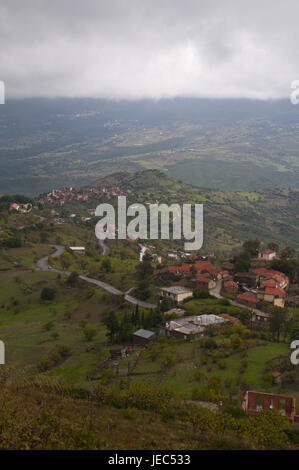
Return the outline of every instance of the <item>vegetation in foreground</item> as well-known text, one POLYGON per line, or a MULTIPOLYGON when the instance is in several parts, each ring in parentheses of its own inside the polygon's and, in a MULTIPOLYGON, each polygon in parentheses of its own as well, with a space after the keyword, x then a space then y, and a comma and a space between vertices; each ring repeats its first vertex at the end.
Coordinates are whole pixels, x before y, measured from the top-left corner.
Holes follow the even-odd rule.
POLYGON ((14 372, 6 368, 1 370, 0 404, 1 408, 1 417, 0 449, 163 449, 299 449, 299 428, 290 424, 288 420, 275 412, 263 411, 256 417, 250 417, 234 406, 215 413, 191 404, 178 403, 170 392, 160 387, 152 387, 144 385, 126 387, 119 391, 106 388, 96 387, 88 393, 80 388, 70 387, 62 387, 57 384, 40 380, 29 383, 21 378, 14 378, 14 372))

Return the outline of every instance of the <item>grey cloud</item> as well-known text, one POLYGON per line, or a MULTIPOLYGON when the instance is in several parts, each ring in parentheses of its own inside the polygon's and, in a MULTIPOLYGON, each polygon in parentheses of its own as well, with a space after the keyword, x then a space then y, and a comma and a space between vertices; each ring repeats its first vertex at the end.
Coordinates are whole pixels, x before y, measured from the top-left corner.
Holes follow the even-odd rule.
POLYGON ((14 97, 33 96, 86 96, 117 99, 122 98, 133 99, 184 96, 213 97, 245 97, 262 99, 287 97, 289 93, 291 80, 299 79, 297 38, 299 5, 296 0, 278 0, 274 3, 267 0, 174 0, 50 0, 2 0, 0 8, 0 79, 5 81, 8 96, 14 97))

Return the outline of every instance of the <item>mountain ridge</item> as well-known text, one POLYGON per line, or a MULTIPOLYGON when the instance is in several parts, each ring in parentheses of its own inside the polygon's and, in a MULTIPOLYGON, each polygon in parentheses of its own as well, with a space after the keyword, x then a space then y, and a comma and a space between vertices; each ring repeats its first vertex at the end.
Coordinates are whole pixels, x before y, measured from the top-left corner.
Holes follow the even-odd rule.
POLYGON ((208 188, 199 188, 173 179, 158 170, 146 170, 138 173, 120 172, 94 181, 92 186, 117 186, 122 190, 132 190, 132 198, 136 197, 136 202, 144 203, 148 202, 173 203, 202 203, 204 207, 204 221, 205 241, 208 247, 223 246, 223 250, 230 249, 240 245, 245 240, 251 237, 258 237, 266 244, 273 241, 283 246, 290 245, 295 248, 299 248, 299 218, 298 214, 299 202, 299 189, 281 189, 277 188, 243 192, 239 191, 215 190, 208 188))

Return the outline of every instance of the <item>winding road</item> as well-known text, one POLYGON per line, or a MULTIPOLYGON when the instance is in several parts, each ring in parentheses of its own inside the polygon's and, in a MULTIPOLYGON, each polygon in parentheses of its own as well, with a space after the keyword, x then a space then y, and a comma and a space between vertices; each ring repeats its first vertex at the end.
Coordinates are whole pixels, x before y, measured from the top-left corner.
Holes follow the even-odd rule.
MULTIPOLYGON (((79 275, 79 278, 82 280, 95 285, 101 288, 114 295, 120 296, 124 297, 126 301, 135 305, 138 305, 143 308, 151 309, 156 308, 156 304, 152 304, 145 302, 128 294, 132 290, 125 292, 121 291, 109 284, 87 276, 83 275, 79 275)), ((69 275, 70 271, 59 270, 48 265, 48 256, 45 256, 38 261, 36 265, 40 270, 54 272, 61 274, 69 275)), ((65 247, 61 245, 49 245, 57 250, 53 254, 49 255, 54 258, 59 256, 65 251, 65 247)), ((103 241, 99 241, 100 244, 103 250, 103 255, 107 255, 109 252, 109 248, 105 245, 103 241)))
MULTIPOLYGON (((125 292, 121 291, 109 284, 84 275, 79 275, 80 279, 97 286, 105 290, 111 294, 124 297, 127 302, 148 309, 152 309, 156 308, 157 304, 151 304, 136 298, 129 293, 134 289, 132 288, 125 292)), ((45 256, 38 261, 36 265, 40 270, 55 272, 60 274, 69 275, 70 271, 59 270, 48 265, 48 256, 45 256)), ((218 280, 215 287, 209 291, 211 295, 218 299, 225 299, 221 294, 222 281, 218 280)), ((60 256, 65 251, 65 247, 61 245, 49 245, 57 250, 53 254, 49 255, 54 258, 60 256)), ((263 317, 269 317, 271 315, 255 308, 249 308, 253 313, 263 317)), ((110 251, 103 241, 99 239, 99 243, 103 251, 103 255, 107 255, 110 251)), ((232 300, 228 299, 231 305, 248 310, 249 307, 232 300)))
POLYGON ((259 316, 264 318, 268 318, 271 317, 271 314, 264 312, 261 310, 244 305, 233 300, 229 299, 226 298, 221 295, 222 282, 221 280, 217 280, 216 282, 216 286, 212 289, 209 291, 210 295, 211 295, 218 299, 225 299, 229 301, 231 305, 241 308, 249 310, 259 316))
POLYGON ((110 250, 108 246, 106 245, 105 245, 104 241, 99 239, 99 245, 101 246, 103 253, 102 253, 104 256, 108 255, 110 250))

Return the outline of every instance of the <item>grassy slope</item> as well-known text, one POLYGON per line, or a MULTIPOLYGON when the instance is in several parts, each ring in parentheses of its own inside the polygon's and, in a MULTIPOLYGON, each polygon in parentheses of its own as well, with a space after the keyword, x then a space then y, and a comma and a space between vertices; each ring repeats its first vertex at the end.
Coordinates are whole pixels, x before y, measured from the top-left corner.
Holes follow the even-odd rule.
POLYGON ((170 203, 204 203, 204 249, 211 250, 228 251, 250 237, 259 237, 263 242, 275 241, 283 245, 291 245, 298 248, 299 232, 298 209, 299 191, 293 190, 262 190, 255 192, 236 192, 219 190, 201 189, 175 180, 156 170, 150 170, 134 174, 119 173, 94 182, 94 186, 111 185, 117 185, 124 189, 132 189, 132 199, 137 202, 152 202, 156 201, 170 203))

